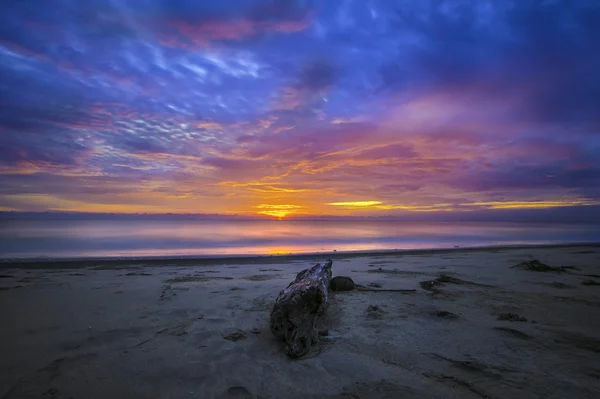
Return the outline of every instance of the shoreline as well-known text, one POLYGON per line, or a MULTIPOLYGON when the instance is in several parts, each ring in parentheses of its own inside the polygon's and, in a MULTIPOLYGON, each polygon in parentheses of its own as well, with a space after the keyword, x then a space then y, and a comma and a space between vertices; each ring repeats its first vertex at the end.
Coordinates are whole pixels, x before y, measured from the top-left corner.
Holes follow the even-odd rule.
POLYGON ((167 263, 171 266, 182 265, 225 265, 251 262, 262 264, 289 262, 299 260, 321 260, 325 257, 332 259, 386 256, 411 255, 434 255, 452 253, 464 253, 527 249, 549 249, 573 247, 600 247, 600 242, 584 242, 582 243, 525 244, 472 247, 435 248, 403 249, 381 250, 316 252, 264 255, 259 254, 253 255, 245 254, 162 256, 150 256, 146 257, 130 256, 84 257, 62 258, 0 258, 0 269, 20 268, 41 269, 49 268, 74 269, 92 267, 102 265, 108 267, 113 266, 128 265, 134 262, 143 262, 145 266, 159 266, 167 263))

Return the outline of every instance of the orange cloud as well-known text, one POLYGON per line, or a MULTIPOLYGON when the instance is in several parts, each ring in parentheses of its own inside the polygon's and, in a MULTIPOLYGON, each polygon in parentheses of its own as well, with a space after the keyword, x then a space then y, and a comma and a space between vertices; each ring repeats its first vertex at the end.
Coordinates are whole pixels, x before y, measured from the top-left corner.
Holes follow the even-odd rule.
POLYGON ((222 129, 225 127, 219 123, 212 121, 201 121, 196 123, 196 127, 198 128, 209 129, 222 129))
POLYGON ((307 93, 300 90, 294 87, 290 86, 285 86, 281 91, 279 95, 271 106, 271 110, 277 111, 286 110, 293 110, 297 108, 306 103, 307 99, 307 93))
POLYGON ((382 210, 402 210, 416 212, 427 212, 438 211, 453 210, 452 204, 417 205, 403 205, 385 204, 380 201, 351 201, 347 202, 338 202, 328 203, 327 205, 338 207, 351 210, 369 209, 382 210))
POLYGON ((229 20, 209 20, 191 23, 186 21, 171 21, 167 22, 167 26, 175 29, 182 37, 178 37, 168 34, 163 35, 160 40, 161 44, 170 47, 179 47, 189 49, 193 47, 189 43, 197 45, 205 46, 209 45, 211 41, 226 40, 238 40, 266 33, 274 32, 278 33, 289 34, 300 32, 306 29, 310 23, 310 18, 306 17, 298 20, 260 20, 256 19, 240 18, 229 20))
POLYGON ((558 207, 581 206, 586 206, 599 205, 600 201, 596 201, 587 199, 579 199, 577 200, 547 201, 501 201, 479 202, 467 203, 461 205, 483 207, 489 209, 518 209, 551 208, 558 207))
POLYGON ((363 122, 367 119, 365 118, 360 116, 356 116, 354 117, 340 118, 336 118, 331 121, 332 124, 339 124, 354 123, 363 122))
POLYGON ((335 206, 337 206, 347 208, 358 208, 369 207, 377 205, 379 205, 382 203, 379 201, 351 201, 349 202, 338 202, 328 203, 328 205, 335 206))

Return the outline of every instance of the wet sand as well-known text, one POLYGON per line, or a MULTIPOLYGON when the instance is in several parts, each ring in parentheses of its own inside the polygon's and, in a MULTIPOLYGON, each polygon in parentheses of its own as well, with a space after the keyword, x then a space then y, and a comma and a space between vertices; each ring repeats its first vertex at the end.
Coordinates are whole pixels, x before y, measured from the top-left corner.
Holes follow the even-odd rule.
POLYGON ((305 358, 290 361, 268 329, 268 315, 278 293, 303 269, 325 256, 218 259, 91 261, 56 263, 3 264, 0 276, 0 398, 470 398, 600 398, 600 246, 555 247, 485 249, 376 254, 334 254, 333 274, 353 277, 356 283, 375 289, 416 289, 412 292, 358 291, 335 293, 324 323, 329 330, 305 358), (511 267, 531 258, 561 269, 542 272, 511 267))

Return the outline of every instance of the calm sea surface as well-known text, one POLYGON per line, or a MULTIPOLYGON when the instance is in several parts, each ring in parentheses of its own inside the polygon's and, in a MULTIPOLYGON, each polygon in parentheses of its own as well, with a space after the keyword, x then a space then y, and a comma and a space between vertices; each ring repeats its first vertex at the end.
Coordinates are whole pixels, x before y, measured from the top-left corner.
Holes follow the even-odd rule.
POLYGON ((394 221, 153 221, 84 221, 28 220, 24 221, 1 221, 0 226, 0 258, 47 257, 59 258, 74 257, 222 255, 253 254, 278 254, 333 251, 375 250, 464 247, 499 245, 566 243, 600 242, 600 227, 593 225, 487 223, 421 223, 394 221))

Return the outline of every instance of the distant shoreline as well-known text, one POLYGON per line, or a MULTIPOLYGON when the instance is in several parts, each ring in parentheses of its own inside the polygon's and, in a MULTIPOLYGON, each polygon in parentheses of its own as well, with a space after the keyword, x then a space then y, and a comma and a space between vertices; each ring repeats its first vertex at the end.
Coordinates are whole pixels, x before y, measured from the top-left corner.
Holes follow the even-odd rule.
POLYGON ((441 253, 474 252, 482 252, 519 249, 587 247, 600 247, 600 242, 587 242, 583 243, 541 244, 508 245, 469 247, 415 249, 374 250, 358 251, 336 251, 270 255, 250 255, 246 254, 232 255, 197 255, 175 256, 150 256, 146 257, 132 256, 88 257, 58 258, 0 258, 0 269, 17 268, 68 268, 72 269, 92 267, 100 265, 117 268, 121 265, 129 265, 133 263, 142 263, 146 266, 177 265, 221 265, 247 263, 258 263, 262 264, 288 262, 296 260, 319 260, 325 258, 334 259, 364 257, 404 255, 433 255, 441 253))

